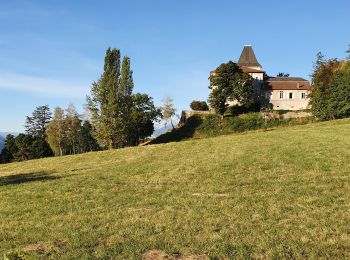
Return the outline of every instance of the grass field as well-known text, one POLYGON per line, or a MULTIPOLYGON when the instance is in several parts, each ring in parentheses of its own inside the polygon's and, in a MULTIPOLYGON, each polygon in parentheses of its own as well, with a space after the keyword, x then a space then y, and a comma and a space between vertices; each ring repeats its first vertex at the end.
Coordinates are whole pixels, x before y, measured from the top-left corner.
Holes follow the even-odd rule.
POLYGON ((350 119, 288 127, 174 143, 132 148, 57 158, 52 158, 5 165, 0 165, 0 256, 16 254, 31 258, 79 259, 98 258, 140 259, 152 250, 160 250, 170 256, 197 256, 215 258, 318 258, 341 259, 350 258, 350 119))

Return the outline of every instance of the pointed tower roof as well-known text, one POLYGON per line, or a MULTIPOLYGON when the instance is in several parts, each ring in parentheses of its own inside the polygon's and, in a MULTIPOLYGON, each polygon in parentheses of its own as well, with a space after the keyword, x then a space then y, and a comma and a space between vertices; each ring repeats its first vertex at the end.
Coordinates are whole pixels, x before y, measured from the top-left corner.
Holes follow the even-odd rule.
POLYGON ((238 62, 237 64, 240 66, 251 67, 260 67, 261 69, 261 65, 258 62, 256 58, 255 54, 251 45, 245 45, 242 52, 238 62))

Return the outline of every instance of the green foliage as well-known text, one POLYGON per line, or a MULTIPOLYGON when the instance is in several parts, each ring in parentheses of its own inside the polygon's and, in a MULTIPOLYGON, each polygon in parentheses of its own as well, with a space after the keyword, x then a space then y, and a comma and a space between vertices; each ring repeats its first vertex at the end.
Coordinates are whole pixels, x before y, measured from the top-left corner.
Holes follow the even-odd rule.
POLYGON ((8 135, 5 141, 5 147, 2 152, 1 155, 0 163, 8 163, 18 161, 22 161, 52 156, 52 152, 47 142, 40 136, 33 136, 26 134, 19 134, 16 138, 12 135, 8 135))
POLYGON ((18 151, 15 153, 13 155, 15 161, 20 161, 45 157, 52 156, 52 151, 47 141, 46 130, 50 121, 52 117, 52 114, 48 105, 43 105, 45 106, 40 106, 35 109, 31 116, 26 117, 25 127, 26 131, 26 135, 22 134, 16 138, 16 143, 18 151))
POLYGON ((0 163, 8 163, 13 161, 14 159, 14 154, 18 151, 18 147, 17 147, 15 138, 13 135, 9 134, 6 137, 5 142, 5 146, 1 154, 1 159, 0 163))
POLYGON ((288 73, 280 72, 275 76, 280 77, 288 77, 291 75, 288 73))
POLYGON ((191 138, 204 138, 243 132, 252 130, 265 129, 281 126, 288 126, 305 124, 314 122, 313 117, 288 119, 268 118, 263 118, 259 112, 252 112, 250 113, 243 114, 233 117, 226 117, 222 118, 222 116, 216 114, 204 115, 194 115, 188 118, 186 122, 182 126, 157 137, 150 143, 152 144, 165 143, 190 139, 191 138))
POLYGON ((195 111, 208 111, 209 109, 209 108, 206 102, 204 101, 192 101, 190 105, 190 108, 195 111))
POLYGON ((79 132, 78 142, 79 152, 81 153, 95 151, 101 150, 96 140, 94 139, 93 134, 93 128, 90 122, 86 120, 85 120, 82 125, 79 132))
POLYGON ((349 99, 350 71, 350 61, 339 61, 336 59, 324 60, 323 55, 319 53, 316 61, 312 78, 313 91, 310 95, 310 99, 311 109, 316 118, 320 120, 326 120, 346 117, 350 116, 349 99))
POLYGON ((60 107, 56 107, 55 109, 54 116, 53 120, 50 122, 46 131, 47 137, 48 142, 53 152, 56 156, 58 155, 62 156, 64 153, 65 140, 64 139, 65 134, 64 133, 65 126, 64 125, 64 112, 60 107))
POLYGON ((81 153, 99 150, 99 147, 95 139, 93 138, 92 133, 93 129, 90 123, 86 121, 82 124, 80 117, 76 111, 75 107, 73 105, 69 105, 65 112, 59 107, 55 108, 54 118, 49 124, 46 132, 47 134, 48 142, 55 155, 59 156, 71 154, 81 153))
POLYGON ((121 75, 120 68, 120 50, 108 48, 105 56, 104 71, 100 78, 97 82, 93 82, 91 90, 91 95, 88 99, 88 107, 91 112, 95 133, 97 140, 102 147, 109 148, 114 148, 123 146, 124 142, 123 129, 120 104, 123 100, 123 92, 120 87, 120 79, 121 75))
POLYGON ((122 69, 120 65, 120 51, 117 49, 109 49, 106 51, 104 71, 99 80, 92 84, 91 92, 91 96, 87 98, 88 104, 88 108, 92 115, 92 123, 95 137, 102 148, 119 148, 136 144, 147 135, 150 135, 150 131, 153 127, 153 121, 157 119, 158 113, 148 111, 147 109, 155 108, 152 99, 141 94, 133 96, 132 92, 134 86, 130 60, 127 56, 123 58, 122 69), (139 110, 143 107, 144 111, 139 110))
POLYGON ((253 79, 248 73, 244 73, 235 62, 229 61, 228 63, 222 64, 210 75, 211 91, 209 98, 210 105, 214 108, 217 113, 223 115, 228 105, 227 102, 229 100, 237 100, 241 105, 248 106, 254 102, 253 95, 253 79))
POLYGON ((247 114, 240 116, 236 117, 232 117, 226 118, 225 122, 228 127, 234 132, 240 132, 259 129, 263 127, 265 122, 259 113, 249 113, 251 114, 247 114))
POLYGON ((331 112, 331 117, 338 118, 344 118, 350 116, 350 62, 347 63, 347 68, 335 71, 332 76, 332 80, 330 83, 330 87, 331 91, 329 101, 328 99, 330 114, 331 112))
POLYGON ((147 137, 152 135, 154 131, 153 121, 161 117, 161 110, 158 108, 156 108, 153 102, 153 99, 146 94, 138 93, 132 96, 132 104, 129 119, 130 128, 128 132, 128 144, 134 146, 132 145, 137 145, 143 140, 147 137))
POLYGON ((260 104, 258 102, 254 102, 250 104, 245 106, 239 105, 228 106, 224 114, 225 118, 227 116, 236 116, 247 113, 254 112, 259 112, 261 108, 260 104))
POLYGON ((26 133, 29 135, 34 136, 38 136, 44 139, 46 138, 46 128, 52 117, 52 114, 48 105, 44 105, 46 106, 40 106, 36 108, 32 114, 32 116, 27 116, 26 119, 25 125, 26 133))

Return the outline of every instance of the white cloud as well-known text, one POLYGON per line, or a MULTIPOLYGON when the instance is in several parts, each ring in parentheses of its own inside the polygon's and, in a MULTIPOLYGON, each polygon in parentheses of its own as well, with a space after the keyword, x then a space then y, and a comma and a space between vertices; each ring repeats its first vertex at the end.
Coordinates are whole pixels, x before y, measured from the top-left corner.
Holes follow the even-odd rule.
POLYGON ((37 77, 20 74, 10 73, 4 73, 0 72, 0 89, 4 89, 8 90, 25 92, 30 93, 37 94, 45 96, 67 98, 84 98, 89 92, 91 82, 86 82, 75 80, 67 81, 60 80, 42 77, 37 77))

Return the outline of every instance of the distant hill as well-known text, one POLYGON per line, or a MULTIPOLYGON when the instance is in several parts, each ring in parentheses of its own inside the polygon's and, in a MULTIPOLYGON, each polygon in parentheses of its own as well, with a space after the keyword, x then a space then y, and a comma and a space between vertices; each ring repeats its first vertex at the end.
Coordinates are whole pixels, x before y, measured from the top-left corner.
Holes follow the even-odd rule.
POLYGON ((280 127, 264 131, 255 131, 173 143, 136 147, 68 156, 42 159, 0 166, 0 207, 2 214, 0 227, 0 255, 13 256, 15 252, 29 259, 50 258, 55 259, 165 259, 164 255, 171 255, 166 259, 239 259, 262 258, 266 259, 305 258, 349 259, 349 224, 350 218, 349 203, 350 119, 288 127, 280 127))
POLYGON ((168 123, 167 127, 163 127, 159 128, 154 131, 153 136, 156 137, 163 134, 169 130, 173 129, 171 128, 173 127, 169 124, 168 123))
POLYGON ((0 136, 0 153, 4 147, 4 143, 5 139, 3 136, 0 136))
POLYGON ((0 132, 0 136, 4 138, 6 138, 7 135, 10 134, 14 135, 15 137, 20 133, 14 132, 0 132))

